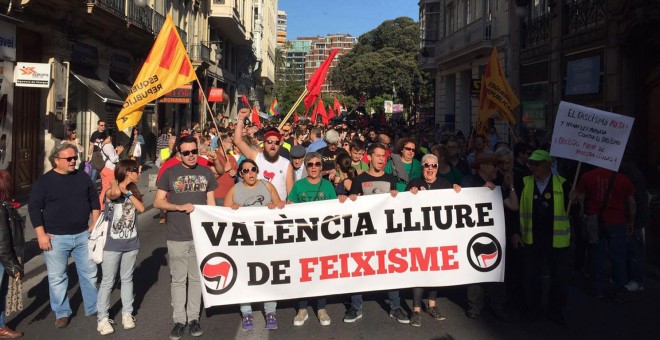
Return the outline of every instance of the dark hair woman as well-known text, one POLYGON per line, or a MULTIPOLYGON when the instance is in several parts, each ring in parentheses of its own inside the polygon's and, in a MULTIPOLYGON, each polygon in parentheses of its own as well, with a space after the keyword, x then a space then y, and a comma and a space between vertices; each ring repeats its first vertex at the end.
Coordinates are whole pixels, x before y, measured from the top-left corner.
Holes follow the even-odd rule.
POLYGON ((144 151, 145 141, 143 137, 139 132, 138 127, 133 127, 129 141, 129 146, 130 148, 128 152, 128 157, 133 160, 137 160, 140 171, 142 166, 144 157, 143 156, 144 151))
POLYGON ((106 335, 114 332, 108 310, 110 306, 110 294, 114 285, 116 274, 119 268, 121 282, 122 324, 125 329, 135 328, 135 319, 133 315, 133 273, 139 248, 139 241, 137 231, 137 214, 145 210, 142 196, 137 187, 139 179, 139 166, 136 160, 120 160, 114 170, 115 180, 111 182, 111 187, 106 192, 106 197, 112 205, 112 209, 108 234, 103 254, 102 270, 103 276, 98 292, 97 307, 97 317, 98 321, 97 328, 101 335, 106 335))
POLYGON ((17 338, 23 336, 22 332, 15 331, 8 327, 5 322, 6 314, 6 302, 8 291, 10 277, 18 281, 22 278, 23 267, 19 259, 22 256, 21 251, 23 245, 22 238, 22 234, 23 230, 13 230, 11 220, 16 214, 10 213, 16 209, 10 204, 13 194, 12 180, 8 171, 4 170, 0 170, 0 202, 4 205, 0 209, 0 338, 17 338), (14 236, 17 233, 21 234, 14 236))

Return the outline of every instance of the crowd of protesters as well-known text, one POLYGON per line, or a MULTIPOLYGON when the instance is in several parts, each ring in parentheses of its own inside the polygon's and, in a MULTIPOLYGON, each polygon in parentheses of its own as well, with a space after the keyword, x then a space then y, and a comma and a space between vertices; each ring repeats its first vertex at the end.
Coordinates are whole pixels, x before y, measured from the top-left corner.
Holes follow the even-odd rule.
MULTIPOLYGON (((648 198, 643 177, 633 164, 625 159, 620 172, 583 166, 577 187, 572 190, 570 181, 576 172, 576 162, 551 158, 547 141, 532 133, 514 137, 511 145, 493 127, 486 136, 470 136, 432 126, 374 125, 369 120, 322 125, 303 120, 284 124, 278 129, 272 124, 257 126, 247 120, 248 110, 240 110, 236 124, 224 121, 201 128, 184 129, 176 136, 171 128, 164 128, 157 142, 158 187, 154 207, 161 210, 160 223, 166 223, 170 263, 174 327, 170 339, 180 339, 188 326, 193 336, 203 335, 199 319, 199 277, 187 214, 195 209, 192 203, 230 207, 263 206, 275 209, 291 204, 332 199, 357 200, 362 195, 385 193, 396 196, 397 192, 445 189, 448 195, 468 187, 501 188, 507 234, 505 283, 501 284, 474 284, 466 287, 467 317, 478 318, 486 310, 492 310, 498 318, 509 319, 516 315, 530 322, 544 316, 559 324, 565 324, 566 286, 571 271, 589 275, 595 298, 610 296, 617 302, 625 301, 627 292, 643 291, 642 269, 643 230, 648 222, 648 198), (551 282, 547 307, 542 310, 541 279, 549 273, 551 282), (487 309, 485 296, 501 287, 506 293, 501 300, 491 299, 487 309), (603 217, 594 232, 588 220, 597 214, 603 217), (608 283, 605 262, 606 255, 611 259, 612 280, 608 283)), ((110 137, 98 135, 89 143, 99 143, 106 154, 106 168, 100 172, 103 183, 102 200, 85 204, 94 212, 111 200, 130 204, 132 195, 139 198, 132 211, 142 206, 140 192, 125 189, 126 171, 139 174, 142 162, 138 159, 118 172, 114 166, 121 151, 114 147, 110 137)), ((398 322, 421 327, 423 311, 435 320, 446 320, 437 297, 442 287, 413 287, 413 308, 410 316, 401 308, 400 291, 388 291, 390 317, 398 322)), ((75 147, 60 147, 51 160, 66 172, 78 151, 75 147)), ((350 296, 350 306, 342 321, 350 324, 362 318, 362 294, 350 296)), ((277 329, 276 301, 264 302, 266 329, 277 329)), ((331 325, 331 317, 325 309, 326 297, 315 297, 314 302, 319 323, 331 325)), ((251 305, 240 305, 242 329, 248 331, 255 327, 251 305)), ((33 221, 43 221, 44 202, 35 195, 31 200, 30 213, 33 221)), ((301 327, 308 319, 307 300, 300 300, 293 324, 301 327)), ((99 333, 108 335, 113 329, 106 312, 99 314, 99 333)), ((70 313, 66 308, 53 308, 59 312, 57 327, 66 327, 70 313)), ((131 328, 136 325, 129 306, 124 306, 123 322, 131 328)), ((47 252, 51 245, 40 238, 40 245, 47 252)), ((85 295, 86 314, 93 307, 85 295)), ((49 232, 48 224, 40 226, 49 232)))

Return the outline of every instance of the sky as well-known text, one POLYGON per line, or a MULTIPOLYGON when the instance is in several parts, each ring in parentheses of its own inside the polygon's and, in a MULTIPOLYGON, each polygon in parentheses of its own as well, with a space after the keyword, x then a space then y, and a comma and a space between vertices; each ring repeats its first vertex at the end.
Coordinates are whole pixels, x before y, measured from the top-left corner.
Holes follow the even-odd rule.
POLYGON ((307 36, 323 36, 327 34, 342 33, 350 34, 357 37, 375 28, 384 21, 403 16, 407 16, 418 22, 419 13, 418 0, 278 0, 279 10, 284 10, 287 14, 287 40, 294 40, 298 37, 307 36))

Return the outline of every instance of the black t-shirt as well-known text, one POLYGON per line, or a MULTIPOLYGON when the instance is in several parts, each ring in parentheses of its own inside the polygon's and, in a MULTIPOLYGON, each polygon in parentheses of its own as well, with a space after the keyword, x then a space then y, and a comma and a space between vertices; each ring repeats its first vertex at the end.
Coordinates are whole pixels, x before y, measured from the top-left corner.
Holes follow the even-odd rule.
POLYGON ((410 191, 413 187, 417 187, 420 191, 421 190, 448 189, 453 187, 452 183, 441 177, 437 177, 433 183, 429 183, 423 178, 416 178, 410 181, 406 187, 406 191, 410 191))
POLYGON ((383 175, 377 177, 373 176, 366 172, 363 172, 354 178, 351 187, 349 194, 364 195, 387 193, 396 189, 396 178, 392 175, 383 173, 383 175))
POLYGON ((336 160, 337 156, 341 153, 347 153, 344 149, 338 147, 335 151, 330 150, 327 146, 316 151, 321 154, 322 158, 322 171, 333 170, 336 166, 336 160))
POLYGON ((94 149, 95 148, 96 150, 96 146, 101 144, 106 137, 107 135, 105 131, 101 132, 97 131, 95 131, 91 134, 89 142, 95 145, 94 149))

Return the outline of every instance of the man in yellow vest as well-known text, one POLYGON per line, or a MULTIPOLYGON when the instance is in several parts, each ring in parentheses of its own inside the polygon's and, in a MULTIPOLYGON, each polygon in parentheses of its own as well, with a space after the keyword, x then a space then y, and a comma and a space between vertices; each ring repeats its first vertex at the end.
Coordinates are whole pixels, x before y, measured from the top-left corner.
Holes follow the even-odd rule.
POLYGON ((520 218, 521 234, 513 236, 512 241, 516 248, 523 247, 525 296, 527 311, 524 316, 531 321, 536 318, 541 311, 542 293, 543 289, 541 278, 547 265, 551 278, 547 315, 550 320, 563 325, 565 321, 563 310, 566 304, 566 297, 569 268, 570 223, 566 211, 569 200, 570 186, 565 178, 551 173, 551 164, 552 160, 550 154, 544 150, 536 150, 529 156, 528 165, 532 172, 532 176, 524 177, 520 198, 520 218))

